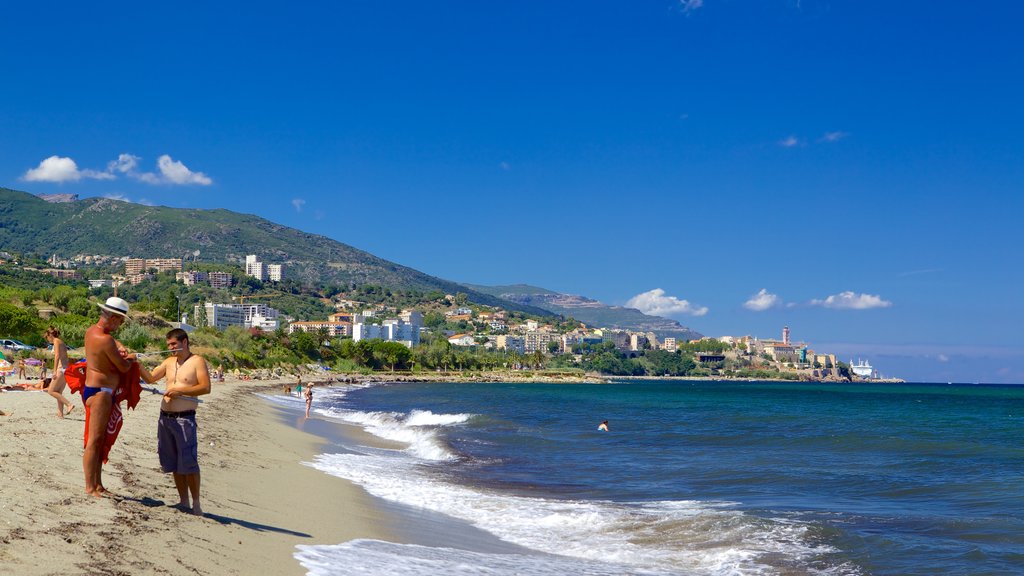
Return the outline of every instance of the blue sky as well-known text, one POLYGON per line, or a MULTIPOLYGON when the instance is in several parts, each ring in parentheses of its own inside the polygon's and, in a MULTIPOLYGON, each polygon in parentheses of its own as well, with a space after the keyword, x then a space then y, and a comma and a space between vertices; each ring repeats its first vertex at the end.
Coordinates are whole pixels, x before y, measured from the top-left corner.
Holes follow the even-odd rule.
POLYGON ((1024 11, 1017 3, 725 0, 581 2, 374 2, 369 0, 308 3, 54 3, 3 7, 5 33, 0 39, 0 185, 35 193, 74 193, 170 206, 233 209, 327 236, 442 278, 485 284, 525 283, 659 312, 708 335, 778 336, 786 324, 796 338, 846 359, 868 358, 885 374, 917 380, 1024 383, 1021 208, 1024 179, 1024 41, 1018 30, 1024 11))

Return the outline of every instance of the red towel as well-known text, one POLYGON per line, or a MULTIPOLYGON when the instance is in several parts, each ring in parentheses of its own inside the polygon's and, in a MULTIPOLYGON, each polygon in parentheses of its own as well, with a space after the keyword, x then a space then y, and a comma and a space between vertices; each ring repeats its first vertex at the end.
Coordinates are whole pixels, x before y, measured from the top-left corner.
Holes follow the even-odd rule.
MULTIPOLYGON (((108 462, 108 454, 116 440, 123 423, 123 418, 120 403, 126 400, 128 408, 134 409, 140 399, 142 388, 140 382, 140 365, 134 361, 127 372, 121 374, 119 385, 115 392, 112 406, 106 429, 106 435, 102 453, 104 463, 108 462)), ((84 360, 69 366, 65 372, 65 379, 72 393, 80 393, 85 386, 86 364, 84 360)), ((87 405, 85 409, 86 416, 85 420, 84 445, 87 445, 90 417, 90 410, 87 405)))

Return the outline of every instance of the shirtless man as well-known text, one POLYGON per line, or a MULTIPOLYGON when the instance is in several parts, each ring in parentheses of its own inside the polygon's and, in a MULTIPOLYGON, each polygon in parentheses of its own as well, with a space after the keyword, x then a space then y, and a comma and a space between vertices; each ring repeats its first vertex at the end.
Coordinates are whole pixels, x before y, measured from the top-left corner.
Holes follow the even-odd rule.
POLYGON ((142 378, 151 384, 166 376, 166 387, 161 406, 161 413, 158 423, 158 453, 162 471, 172 474, 179 496, 179 509, 198 515, 203 514, 200 502, 200 470, 198 462, 198 442, 195 415, 198 402, 195 397, 211 392, 210 377, 205 359, 190 352, 188 333, 181 329, 173 329, 166 334, 166 344, 169 351, 176 351, 174 355, 166 359, 151 372, 142 366, 141 372, 142 378), (192 500, 190 506, 189 499, 190 492, 192 500))
POLYGON ((102 452, 106 437, 106 430, 113 403, 113 398, 120 382, 120 374, 128 371, 136 357, 111 336, 125 321, 129 307, 127 302, 117 297, 111 297, 98 306, 102 309, 99 321, 88 329, 85 335, 86 373, 85 385, 82 391, 83 401, 90 412, 88 438, 83 456, 83 465, 86 493, 99 497, 105 492, 101 479, 102 467, 102 452))

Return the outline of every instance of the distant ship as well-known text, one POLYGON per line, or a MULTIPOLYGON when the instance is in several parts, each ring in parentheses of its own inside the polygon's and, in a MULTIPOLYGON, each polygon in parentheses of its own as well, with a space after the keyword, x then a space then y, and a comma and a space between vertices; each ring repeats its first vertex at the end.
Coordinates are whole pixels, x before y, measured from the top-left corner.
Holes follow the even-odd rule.
POLYGON ((851 369, 855 375, 865 378, 871 378, 874 370, 867 360, 859 360, 857 364, 854 364, 851 360, 851 369))

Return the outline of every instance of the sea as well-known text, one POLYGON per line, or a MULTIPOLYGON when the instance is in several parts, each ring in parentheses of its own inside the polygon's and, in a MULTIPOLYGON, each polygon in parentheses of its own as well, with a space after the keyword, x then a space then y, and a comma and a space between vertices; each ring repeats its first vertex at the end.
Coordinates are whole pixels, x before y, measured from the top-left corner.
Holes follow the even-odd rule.
MULTIPOLYGON (((474 530, 508 547, 481 547, 473 537, 432 545, 360 540, 299 545, 294 556, 310 574, 639 575, 1022 575, 1024 565, 1024 386, 921 384, 856 384, 632 380, 598 384, 490 383, 404 383, 318 388, 314 408, 319 417, 361 427, 368 433, 335 442, 306 465, 350 481, 392 506, 449 520, 453 531, 474 530), (609 431, 597 429, 607 419, 609 431)), ((279 396, 277 402, 300 405, 300 398, 279 396)))

